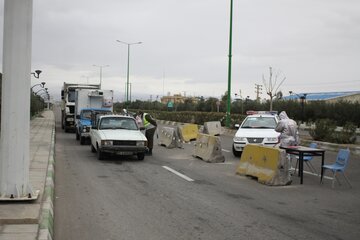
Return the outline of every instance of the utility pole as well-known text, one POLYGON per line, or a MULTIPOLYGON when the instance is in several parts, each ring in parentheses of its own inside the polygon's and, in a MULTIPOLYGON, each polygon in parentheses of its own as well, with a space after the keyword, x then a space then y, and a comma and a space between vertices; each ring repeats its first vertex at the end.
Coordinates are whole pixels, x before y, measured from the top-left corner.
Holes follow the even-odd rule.
POLYGON ((256 101, 259 102, 260 100, 260 96, 258 95, 262 94, 261 89, 262 91, 262 85, 260 84, 255 84, 256 101))

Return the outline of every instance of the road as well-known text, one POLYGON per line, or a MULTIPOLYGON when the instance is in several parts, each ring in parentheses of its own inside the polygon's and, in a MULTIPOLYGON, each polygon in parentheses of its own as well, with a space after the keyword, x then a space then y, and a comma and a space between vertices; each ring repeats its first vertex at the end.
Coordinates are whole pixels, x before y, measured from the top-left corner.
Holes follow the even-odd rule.
MULTIPOLYGON (((75 134, 63 132, 60 125, 59 112, 56 112, 56 133, 55 240, 83 239, 110 240, 154 240, 195 239, 211 240, 228 239, 307 239, 358 239, 360 235, 360 190, 360 179, 352 176, 358 175, 360 167, 349 172, 353 186, 351 190, 345 185, 332 189, 329 180, 320 186, 317 176, 305 175, 304 185, 300 185, 296 176, 292 185, 283 187, 272 187, 259 184, 255 180, 235 174, 239 159, 232 156, 231 149, 231 136, 222 136, 223 153, 226 159, 225 163, 217 164, 206 163, 199 159, 192 157, 193 144, 184 144, 183 148, 171 149, 155 145, 153 156, 147 156, 144 161, 115 157, 102 161, 97 160, 95 154, 90 152, 90 145, 82 146, 75 139, 75 134)), ((334 159, 335 153, 326 152, 327 161, 334 159)), ((359 157, 354 157, 359 167, 359 157)))

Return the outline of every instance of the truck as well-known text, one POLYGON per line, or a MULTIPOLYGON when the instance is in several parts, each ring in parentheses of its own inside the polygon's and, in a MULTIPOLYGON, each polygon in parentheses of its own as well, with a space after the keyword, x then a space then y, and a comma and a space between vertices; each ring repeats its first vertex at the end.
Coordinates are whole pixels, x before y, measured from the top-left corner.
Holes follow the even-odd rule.
POLYGON ((64 129, 66 133, 72 130, 75 130, 75 90, 78 89, 100 89, 101 85, 99 84, 86 84, 70 83, 64 82, 63 86, 61 90, 61 97, 62 101, 61 106, 61 121, 62 129, 64 129))
POLYGON ((89 137, 90 128, 92 123, 91 116, 92 112, 107 114, 111 114, 113 111, 113 90, 83 89, 75 89, 75 116, 76 114, 75 126, 76 140, 80 140, 80 144, 83 145, 89 137))

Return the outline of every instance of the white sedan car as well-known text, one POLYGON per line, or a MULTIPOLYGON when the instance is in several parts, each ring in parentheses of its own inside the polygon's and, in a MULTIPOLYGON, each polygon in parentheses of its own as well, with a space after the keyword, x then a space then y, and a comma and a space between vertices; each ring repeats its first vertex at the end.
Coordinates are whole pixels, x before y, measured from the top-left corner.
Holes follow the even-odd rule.
POLYGON ((241 154, 245 146, 250 143, 253 144, 266 145, 275 146, 279 141, 280 133, 276 132, 275 129, 279 120, 278 115, 265 112, 264 113, 256 112, 257 113, 247 116, 239 127, 233 139, 233 146, 232 148, 234 156, 238 157, 242 155, 241 154))
POLYGON ((96 125, 92 127, 90 131, 91 147, 92 152, 97 152, 97 156, 99 160, 104 159, 104 153, 110 153, 120 155, 137 155, 138 160, 143 160, 147 149, 147 140, 143 133, 140 130, 134 118, 129 116, 119 115, 102 115, 97 118, 96 125))

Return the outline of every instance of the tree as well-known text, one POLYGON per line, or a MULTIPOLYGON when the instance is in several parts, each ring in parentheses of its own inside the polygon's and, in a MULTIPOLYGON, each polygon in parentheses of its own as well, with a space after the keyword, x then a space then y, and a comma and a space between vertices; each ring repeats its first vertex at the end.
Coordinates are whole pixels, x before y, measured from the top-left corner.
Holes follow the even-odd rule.
POLYGON ((282 75, 281 71, 276 72, 274 76, 272 67, 269 67, 269 78, 268 83, 265 79, 264 75, 262 76, 264 85, 265 86, 266 94, 269 95, 270 99, 270 111, 272 111, 273 101, 273 99, 276 95, 277 97, 279 87, 281 86, 284 81, 285 81, 286 77, 283 77, 281 81, 279 83, 279 78, 283 76, 280 75, 282 75))

